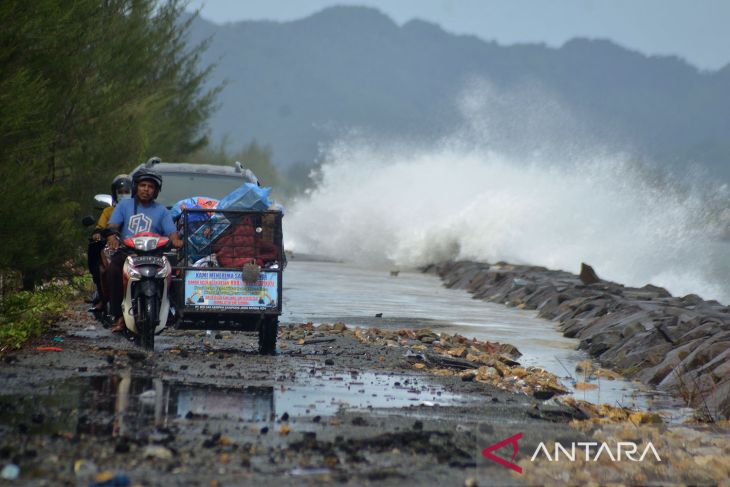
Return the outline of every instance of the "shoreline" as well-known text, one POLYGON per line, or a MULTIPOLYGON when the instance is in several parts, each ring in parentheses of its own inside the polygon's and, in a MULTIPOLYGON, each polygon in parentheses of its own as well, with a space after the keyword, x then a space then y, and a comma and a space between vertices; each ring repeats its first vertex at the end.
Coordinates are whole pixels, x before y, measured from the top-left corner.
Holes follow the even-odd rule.
POLYGON ((713 422, 730 416, 730 308, 715 301, 706 301, 695 295, 674 298, 666 289, 651 285, 635 288, 594 278, 592 284, 585 284, 578 275, 536 266, 482 263, 470 261, 459 261, 428 265, 422 271, 439 274, 446 287, 468 290, 475 298, 538 312, 539 317, 557 322, 564 336, 580 340, 578 348, 586 351, 604 366, 630 378, 635 378, 659 391, 672 393, 700 412, 706 421, 713 422))

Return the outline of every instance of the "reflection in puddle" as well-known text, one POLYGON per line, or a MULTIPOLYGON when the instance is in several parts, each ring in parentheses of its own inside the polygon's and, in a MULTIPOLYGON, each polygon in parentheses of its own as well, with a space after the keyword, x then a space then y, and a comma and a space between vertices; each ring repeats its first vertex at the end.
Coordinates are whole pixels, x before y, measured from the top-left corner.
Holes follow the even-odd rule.
POLYGON ((42 387, 33 396, 14 394, 0 395, 0 434, 10 431, 29 433, 83 434, 117 436, 133 436, 151 427, 164 428, 173 422, 203 418, 220 418, 248 422, 270 422, 287 413, 292 417, 335 414, 339 409, 397 408, 415 405, 449 405, 459 401, 460 397, 450 393, 420 377, 353 372, 346 374, 313 374, 291 385, 232 387, 215 387, 181 383, 157 378, 136 377, 128 370, 116 375, 75 378, 42 387))
POLYGON ((374 374, 369 372, 359 373, 354 371, 349 374, 335 374, 313 375, 306 379, 298 381, 296 385, 275 391, 275 401, 281 410, 287 410, 290 414, 300 416, 304 415, 333 414, 340 408, 352 409, 381 408, 398 408, 416 405, 451 405, 459 402, 460 396, 450 393, 418 376, 374 374))
POLYGON ((277 413, 274 404, 274 388, 269 386, 249 387, 239 390, 214 389, 189 386, 172 386, 176 391, 177 418, 188 418, 196 416, 223 417, 248 421, 269 421, 275 419, 277 413))

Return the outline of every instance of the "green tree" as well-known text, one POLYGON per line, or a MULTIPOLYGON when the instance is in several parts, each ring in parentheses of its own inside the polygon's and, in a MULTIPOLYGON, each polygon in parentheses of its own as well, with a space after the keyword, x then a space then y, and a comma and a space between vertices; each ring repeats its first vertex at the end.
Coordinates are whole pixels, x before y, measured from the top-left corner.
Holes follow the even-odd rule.
POLYGON ((169 159, 181 157, 206 145, 205 125, 218 90, 204 90, 204 83, 212 68, 199 68, 199 56, 206 45, 186 46, 186 31, 193 19, 185 16, 181 1, 129 0, 33 0, 5 0, 0 3, 0 153, 0 237, 4 247, 0 257, 0 271, 16 270, 22 274, 27 288, 41 279, 64 274, 81 239, 82 227, 77 223, 80 210, 100 187, 106 187, 114 174, 122 172, 153 153, 169 159))

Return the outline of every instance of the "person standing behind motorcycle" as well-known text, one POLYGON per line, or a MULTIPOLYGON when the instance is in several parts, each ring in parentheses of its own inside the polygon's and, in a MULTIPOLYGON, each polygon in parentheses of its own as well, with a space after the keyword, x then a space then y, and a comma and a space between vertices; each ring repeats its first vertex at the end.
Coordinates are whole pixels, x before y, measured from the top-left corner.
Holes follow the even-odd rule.
POLYGON ((132 189, 132 179, 126 174, 120 174, 113 179, 111 186, 112 205, 103 210, 90 237, 90 240, 87 251, 87 261, 89 270, 96 288, 97 293, 95 298, 89 311, 102 311, 104 306, 104 298, 102 290, 100 271, 100 260, 101 252, 106 244, 105 231, 113 211, 119 200, 130 198, 132 189))
MULTIPOLYGON (((143 167, 136 171, 132 176, 132 198, 121 202, 117 205, 110 218, 107 228, 111 233, 107 236, 107 246, 115 250, 119 248, 120 240, 141 232, 151 232, 168 236, 175 248, 181 248, 183 243, 178 234, 169 212, 165 206, 154 202, 162 188, 162 176, 154 170, 143 167)), ((121 332, 125 328, 121 305, 124 292, 122 278, 122 270, 127 255, 123 252, 117 252, 111 259, 107 275, 110 298, 110 311, 114 321, 112 332, 121 332)))

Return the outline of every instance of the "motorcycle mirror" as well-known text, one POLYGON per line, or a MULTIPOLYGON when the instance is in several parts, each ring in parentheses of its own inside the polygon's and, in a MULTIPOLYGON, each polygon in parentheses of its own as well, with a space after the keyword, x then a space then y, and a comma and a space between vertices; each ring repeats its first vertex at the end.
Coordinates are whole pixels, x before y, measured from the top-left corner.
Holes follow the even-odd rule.
POLYGON ((96 204, 94 208, 100 209, 104 209, 104 208, 112 206, 112 199, 111 195, 105 194, 97 194, 94 198, 96 204))
POLYGON ((92 225, 96 222, 93 217, 87 215, 82 218, 81 222, 83 226, 87 227, 92 225))

